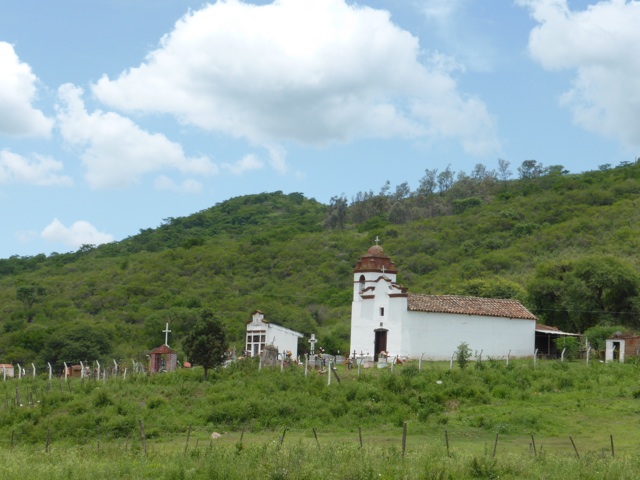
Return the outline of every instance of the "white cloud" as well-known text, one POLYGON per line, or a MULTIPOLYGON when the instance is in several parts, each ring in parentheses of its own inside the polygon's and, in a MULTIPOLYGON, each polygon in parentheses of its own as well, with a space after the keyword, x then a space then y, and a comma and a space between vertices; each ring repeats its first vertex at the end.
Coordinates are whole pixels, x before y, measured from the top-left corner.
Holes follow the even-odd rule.
POLYGON ((84 221, 76 221, 70 227, 66 227, 56 217, 50 224, 44 228, 40 235, 44 240, 61 243, 72 248, 77 248, 85 244, 92 245, 97 245, 110 242, 114 240, 113 236, 103 232, 99 232, 91 223, 84 221))
POLYGON ((261 169, 264 167, 264 163, 256 156, 253 154, 248 154, 238 161, 232 164, 230 163, 223 163, 220 167, 236 175, 241 175, 248 171, 252 171, 261 169))
POLYGON ((179 184, 167 176, 162 175, 157 177, 154 184, 156 189, 161 190, 170 191, 178 193, 185 193, 196 194, 202 192, 202 183, 192 179, 187 179, 180 183, 179 184))
POLYGON ((483 153, 498 147, 493 120, 481 101, 461 94, 451 72, 434 64, 420 63, 423 54, 417 38, 392 23, 388 12, 346 3, 342 0, 276 0, 272 4, 260 6, 230 0, 206 6, 183 17, 140 66, 127 70, 114 80, 104 76, 93 87, 93 92, 102 102, 124 111, 172 113, 184 123, 246 139, 269 150, 273 166, 281 171, 286 169, 282 150, 274 156, 278 144, 291 140, 307 144, 323 144, 370 137, 443 138, 461 141, 470 151, 483 153), (460 129, 455 128, 455 119, 468 118, 460 129))
POLYGON ((32 103, 36 96, 36 87, 37 77, 33 74, 29 65, 25 63, 21 63, 12 45, 5 42, 0 41, 0 113, 0 133, 19 136, 49 136, 54 122, 45 116, 43 112, 33 107, 32 103))
POLYGON ((32 159, 28 159, 22 156, 5 149, 0 150, 0 184, 5 183, 18 183, 45 186, 55 185, 68 186, 74 184, 70 177, 58 174, 63 168, 63 163, 48 157, 35 154, 32 159))
POLYGON ((59 126, 62 136, 66 142, 81 149, 80 157, 86 169, 86 179, 93 188, 113 188, 129 186, 137 181, 140 176, 165 169, 176 169, 183 173, 207 175, 216 173, 217 167, 206 157, 191 158, 186 156, 181 146, 169 140, 162 134, 154 134, 144 131, 131 120, 115 113, 97 110, 92 113, 86 111, 82 98, 83 90, 70 84, 61 85, 58 93, 60 104, 56 107, 59 126))
POLYGON ((640 44, 640 2, 620 0, 600 1, 581 11, 571 11, 566 0, 517 0, 520 5, 528 7, 532 17, 540 24, 530 33, 529 48, 532 57, 546 69, 555 70, 565 69, 576 71, 571 88, 562 96, 561 103, 571 109, 574 121, 579 125, 591 131, 617 139, 629 146, 640 146, 640 58, 637 51, 640 44))

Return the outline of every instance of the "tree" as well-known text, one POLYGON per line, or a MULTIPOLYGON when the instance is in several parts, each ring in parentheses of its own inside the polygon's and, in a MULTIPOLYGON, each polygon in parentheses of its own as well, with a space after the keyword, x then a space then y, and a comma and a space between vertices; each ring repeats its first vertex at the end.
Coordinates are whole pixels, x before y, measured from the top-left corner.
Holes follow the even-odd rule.
POLYGON ((346 221, 348 208, 347 199, 342 195, 340 196, 335 196, 331 197, 330 202, 325 219, 325 227, 343 229, 346 221))
POLYGON ((226 336, 223 327, 210 310, 206 309, 201 313, 201 317, 184 341, 184 349, 189 359, 194 365, 198 365, 204 367, 204 379, 207 380, 208 376, 208 370, 222 364, 227 348, 226 336))
POLYGON ((30 284, 32 285, 18 287, 16 294, 16 299, 24 305, 27 311, 27 320, 29 323, 33 321, 34 314, 32 310, 34 304, 42 297, 46 294, 45 288, 35 284, 30 284))

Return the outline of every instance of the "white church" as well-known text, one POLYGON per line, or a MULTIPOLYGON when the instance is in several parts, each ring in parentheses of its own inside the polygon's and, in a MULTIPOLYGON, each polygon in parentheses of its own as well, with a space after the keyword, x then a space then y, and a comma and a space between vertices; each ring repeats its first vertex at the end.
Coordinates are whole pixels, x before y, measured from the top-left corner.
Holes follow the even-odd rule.
POLYGON ((351 324, 351 342, 350 351, 359 355, 372 356, 376 362, 380 353, 384 352, 391 357, 418 358, 422 356, 426 360, 449 360, 461 342, 467 343, 471 351, 481 353, 483 357, 532 357, 535 351, 536 317, 516 300, 482 298, 447 295, 425 295, 408 293, 408 289, 396 283, 396 266, 380 245, 373 245, 355 266, 351 324))

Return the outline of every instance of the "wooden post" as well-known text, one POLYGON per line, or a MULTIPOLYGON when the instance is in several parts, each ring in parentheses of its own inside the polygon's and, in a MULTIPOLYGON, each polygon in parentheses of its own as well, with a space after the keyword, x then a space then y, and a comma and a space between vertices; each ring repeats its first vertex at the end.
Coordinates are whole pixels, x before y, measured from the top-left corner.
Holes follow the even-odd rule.
POLYGON ((332 370, 335 377, 339 384, 341 383, 340 379, 334 366, 332 365, 334 364, 330 364, 330 369, 332 370))
POLYGON ((492 457, 495 457, 497 448, 498 441, 498 437, 499 435, 497 432, 496 435, 494 445, 493 453, 492 457))
POLYGON ((404 458, 405 455, 406 445, 407 426, 407 422, 405 420, 403 423, 403 428, 402 447, 402 457, 404 458))
POLYGON ((566 347, 565 349, 564 347, 561 353, 561 362, 564 362, 564 356, 566 351, 566 347))
POLYGON ((611 454, 613 458, 615 456, 614 443, 613 436, 611 433, 610 437, 611 447, 611 454))
POLYGON ((506 366, 509 366, 509 363, 511 350, 510 349, 507 355, 506 364, 506 366))
POLYGON ((147 455, 146 439, 144 429, 144 425, 142 419, 139 419, 139 424, 142 442, 143 451, 145 456, 147 455))
POLYGON ((575 444, 573 439, 571 436, 569 437, 573 447, 576 454, 577 458, 581 458, 580 457, 575 444))
POLYGON ((20 400, 19 387, 16 387, 16 406, 21 406, 20 400))
POLYGON ((535 349, 534 354, 534 369, 537 365, 537 357, 538 349, 535 349))
POLYGON ((328 376, 327 385, 330 385, 331 383, 331 360, 329 360, 328 363, 329 363, 327 371, 328 376))
POLYGON ((283 443, 287 429, 287 427, 284 427, 284 428, 280 441, 279 445, 280 447, 283 443))
POLYGON ((313 430, 313 432, 316 442, 318 450, 319 448, 320 450, 320 445, 318 439, 315 427, 311 430, 313 430))
POLYGON ((450 456, 449 443, 448 432, 449 431, 445 430, 445 439, 447 454, 447 456, 450 456))
POLYGON ((305 354, 305 369, 304 374, 306 378, 308 375, 308 367, 309 355, 307 354, 305 354))
POLYGON ((533 448, 534 456, 537 456, 537 451, 535 443, 534 435, 532 434, 531 433, 532 444, 533 448))
POLYGON ((453 361, 455 354, 455 352, 454 352, 451 357, 450 362, 450 372, 453 368, 453 361))
POLYGON ((184 453, 186 454, 188 449, 189 442, 192 425, 190 423, 189 427, 186 442, 184 453))

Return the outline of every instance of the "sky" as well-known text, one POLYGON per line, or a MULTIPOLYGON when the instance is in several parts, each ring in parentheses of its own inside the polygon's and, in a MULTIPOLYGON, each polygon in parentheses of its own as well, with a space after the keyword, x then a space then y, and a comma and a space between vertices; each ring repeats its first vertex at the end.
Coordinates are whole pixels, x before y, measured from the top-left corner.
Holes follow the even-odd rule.
POLYGON ((118 241, 163 223, 163 219, 190 215, 236 196, 272 191, 299 192, 326 204, 336 194, 351 199, 360 191, 379 191, 387 180, 394 187, 406 181, 414 191, 428 168, 470 173, 477 163, 496 170, 499 159, 508 160, 515 178, 522 161, 533 159, 546 166, 562 165, 573 174, 636 160, 640 151, 640 1, 536 0, 231 0, 206 3, 187 0, 60 0, 53 2, 22 0, 0 4, 0 258, 71 252, 83 246, 118 241))

